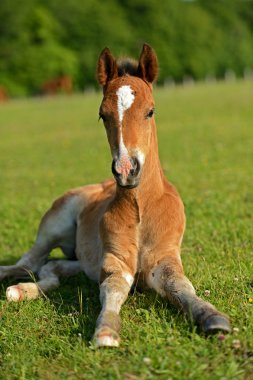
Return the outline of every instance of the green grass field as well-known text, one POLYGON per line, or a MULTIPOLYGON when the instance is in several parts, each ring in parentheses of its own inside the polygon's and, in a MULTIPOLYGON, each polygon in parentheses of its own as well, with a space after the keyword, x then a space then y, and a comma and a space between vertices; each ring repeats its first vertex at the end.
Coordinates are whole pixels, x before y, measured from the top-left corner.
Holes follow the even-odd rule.
MULTIPOLYGON (((156 112, 161 160, 167 176, 178 188, 186 205, 187 225, 182 252, 185 271, 200 295, 230 315, 234 331, 222 341, 222 336, 202 337, 188 322, 183 315, 152 291, 134 292, 122 308, 122 343, 119 349, 94 349, 91 340, 100 307, 98 299, 98 286, 82 275, 63 280, 60 288, 48 294, 48 298, 18 304, 6 303, 5 288, 15 282, 10 279, 3 282, 0 288, 0 379, 47 379, 122 379, 126 380, 149 379, 205 380, 253 379, 253 302, 253 227, 253 82, 233 82, 155 90, 156 112), (205 295, 205 290, 211 291, 209 296, 205 295)), ((12 264, 30 247, 34 240, 38 224, 42 215, 54 199, 70 188, 99 181, 111 176, 110 170, 111 160, 103 125, 97 122, 101 94, 88 94, 50 99, 15 100, 0 106, 0 187, 1 191, 0 212, 0 265, 12 264)), ((58 250, 53 255, 60 256, 58 250)))

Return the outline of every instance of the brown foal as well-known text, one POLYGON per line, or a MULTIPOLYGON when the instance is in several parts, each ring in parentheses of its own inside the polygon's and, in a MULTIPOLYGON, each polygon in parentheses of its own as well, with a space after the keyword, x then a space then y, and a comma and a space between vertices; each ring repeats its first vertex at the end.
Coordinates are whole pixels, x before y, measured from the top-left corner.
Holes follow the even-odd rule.
POLYGON ((230 326, 228 318, 209 303, 204 301, 197 296, 191 282, 185 277, 180 256, 180 248, 185 227, 185 217, 183 203, 175 188, 166 180, 159 160, 152 88, 152 83, 156 79, 158 71, 157 58, 152 48, 145 43, 138 63, 128 60, 116 61, 107 47, 101 53, 98 61, 97 72, 98 81, 103 88, 103 98, 99 113, 104 123, 112 156, 112 170, 115 179, 98 184, 81 187, 70 191, 54 202, 51 208, 42 219, 35 244, 14 266, 0 267, 0 277, 24 275, 25 271, 32 271, 38 274, 39 279, 37 283, 21 283, 7 288, 7 299, 14 301, 37 298, 43 293, 59 285, 59 276, 71 276, 83 270, 88 277, 100 283, 100 297, 102 309, 98 318, 94 338, 97 346, 118 346, 120 322, 119 312, 132 286, 138 281, 155 290, 181 309, 206 333, 221 331, 230 332, 230 326), (48 260, 49 252, 56 247, 60 247, 65 255, 67 260, 48 260))

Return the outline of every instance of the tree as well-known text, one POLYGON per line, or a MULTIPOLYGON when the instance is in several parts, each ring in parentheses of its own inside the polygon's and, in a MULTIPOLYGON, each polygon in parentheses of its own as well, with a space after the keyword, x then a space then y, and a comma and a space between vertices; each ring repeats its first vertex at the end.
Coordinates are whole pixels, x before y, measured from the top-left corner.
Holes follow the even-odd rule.
POLYGON ((129 51, 129 46, 133 45, 133 33, 122 8, 115 1, 111 0, 104 2, 97 0, 77 0, 65 1, 64 8, 61 0, 48 0, 48 6, 57 19, 60 24, 64 26, 64 34, 62 40, 65 46, 71 47, 75 52, 79 61, 79 75, 78 79, 80 88, 94 84, 96 80, 95 75, 96 62, 100 51, 106 46, 110 47, 117 55, 129 51))
POLYGON ((246 67, 253 69, 253 12, 252 1, 244 0, 214 0, 210 1, 202 0, 189 1, 177 0, 165 0, 159 3, 154 0, 75 0, 27 0, 20 5, 19 0, 0 0, 0 84, 7 88, 13 95, 32 94, 37 93, 44 82, 61 74, 67 74, 73 78, 78 89, 82 89, 88 86, 94 86, 96 82, 95 75, 96 64, 99 53, 105 46, 110 47, 115 55, 138 55, 142 44, 146 42, 151 44, 155 49, 159 58, 160 68, 159 82, 163 83, 168 77, 172 77, 177 81, 181 81, 185 75, 200 79, 210 74, 222 78, 229 68, 241 76, 246 67))
MULTIPOLYGON (((12 27, 12 32, 8 31, 0 43, 4 63, 1 68, 0 75, 0 82, 6 85, 10 91, 17 95, 20 94, 39 93, 43 82, 61 74, 67 74, 75 77, 78 65, 78 61, 74 53, 59 42, 62 31, 61 26, 52 15, 50 11, 36 2, 35 6, 31 7, 27 7, 25 12, 21 12, 22 15, 12 27), (7 49, 3 49, 6 45, 7 49)), ((13 17, 11 13, 5 12, 5 16, 9 23, 13 17)))

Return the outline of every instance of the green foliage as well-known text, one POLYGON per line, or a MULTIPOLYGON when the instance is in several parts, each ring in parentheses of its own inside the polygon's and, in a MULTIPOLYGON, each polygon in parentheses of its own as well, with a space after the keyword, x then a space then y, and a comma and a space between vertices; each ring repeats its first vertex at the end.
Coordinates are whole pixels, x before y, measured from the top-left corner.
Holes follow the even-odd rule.
MULTIPOLYGON (((248 301, 253 295, 252 273, 253 267, 252 219, 253 214, 252 175, 253 153, 252 149, 253 131, 252 82, 237 82, 199 85, 192 87, 176 87, 170 90, 155 88, 156 110, 160 158, 167 177, 176 185, 184 201, 187 217, 187 226, 182 248, 182 258, 186 274, 191 279, 199 295, 230 315, 232 326, 235 330, 222 341, 216 336, 206 338, 196 332, 181 313, 154 292, 134 292, 122 307, 122 343, 119 349, 94 350, 91 341, 100 308, 97 285, 86 278, 84 274, 61 280, 61 286, 48 294, 48 298, 16 304, 6 302, 5 289, 18 281, 9 279, 0 284, 0 378, 6 380, 34 379, 38 380, 119 379, 130 380, 163 379, 219 380, 224 379, 251 380, 253 371, 253 305, 248 301), (206 288, 211 294, 205 295, 206 288)), ((40 218, 53 200, 69 188, 100 181, 111 176, 111 158, 103 124, 97 122, 99 105, 103 94, 91 94, 83 96, 61 97, 51 99, 14 100, 1 106, 0 131, 0 185, 1 191, 0 214, 0 265, 13 265, 33 243, 40 218)))
POLYGON ((242 75, 245 67, 253 67, 253 34, 251 29, 250 31, 250 24, 253 26, 252 1, 234 1, 232 2, 228 0, 207 2, 208 1, 201 0, 200 2, 203 7, 208 10, 214 21, 214 28, 220 32, 220 41, 217 52, 216 65, 216 73, 219 77, 223 77, 226 70, 231 69, 239 75, 242 75), (249 12, 248 17, 248 24, 245 20, 245 14, 246 8, 249 12))
POLYGON ((74 50, 79 62, 79 88, 83 88, 88 85, 94 85, 95 79, 95 69, 99 52, 107 45, 118 54, 127 53, 127 49, 133 44, 133 34, 125 16, 123 9, 115 1, 111 0, 105 2, 98 0, 91 0, 87 2, 86 0, 74 0, 67 2, 63 5, 61 0, 48 1, 48 5, 60 24, 64 26, 64 35, 62 40, 65 45, 70 47, 74 50), (125 50, 122 50, 123 46, 125 50))
POLYGON ((39 93, 43 83, 62 74, 70 75, 75 83, 76 88, 80 90, 96 84, 95 70, 98 53, 107 45, 117 55, 138 55, 143 42, 149 42, 157 51, 160 67, 159 84, 171 78, 181 82, 186 75, 201 80, 206 76, 224 77, 227 70, 232 70, 241 77, 246 67, 253 69, 253 22, 252 1, 226 0, 198 1, 168 0, 160 2, 153 0, 109 0, 105 1, 95 0, 33 0, 26 0, 21 7, 18 0, 1 0, 0 7, 0 85, 4 86, 14 95, 39 93))
MULTIPOLYGON (((64 46, 60 41, 60 37, 62 33, 62 27, 50 12, 36 1, 34 7, 27 8, 25 16, 22 20, 22 26, 19 18, 12 20, 17 29, 13 28, 13 33, 10 37, 10 46, 3 51, 2 68, 0 64, 0 83, 6 86, 11 94, 16 95, 24 93, 31 94, 38 93, 45 81, 63 74, 67 74, 74 78, 77 74, 78 60, 72 50, 64 46), (17 33, 20 28, 21 34, 17 33)), ((8 36, 4 36, 3 42, 7 47, 8 36)))
POLYGON ((29 92, 34 94, 42 87, 43 83, 50 79, 60 75, 63 73, 75 77, 76 73, 77 58, 75 56, 71 51, 53 41, 34 46, 28 46, 22 55, 18 57, 15 63, 15 68, 17 71, 17 82, 26 87, 29 92))

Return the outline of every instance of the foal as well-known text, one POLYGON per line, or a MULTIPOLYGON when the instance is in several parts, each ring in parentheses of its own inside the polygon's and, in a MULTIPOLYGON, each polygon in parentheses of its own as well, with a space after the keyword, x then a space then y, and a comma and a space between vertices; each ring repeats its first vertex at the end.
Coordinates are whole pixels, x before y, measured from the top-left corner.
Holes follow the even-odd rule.
POLYGON ((138 63, 127 60, 118 63, 107 48, 102 51, 98 60, 97 71, 98 80, 103 89, 104 96, 98 113, 104 123, 112 156, 112 171, 115 179, 98 184, 81 187, 70 191, 54 202, 51 208, 42 219, 35 244, 14 266, 0 267, 0 277, 24 275, 25 271, 31 271, 38 274, 39 279, 38 283, 21 283, 7 288, 7 300, 14 301, 37 298, 43 293, 59 285, 59 276, 68 276, 84 271, 88 277, 100 283, 100 297, 102 309, 97 321, 95 336, 96 346, 118 346, 120 322, 119 312, 131 288, 136 281, 155 289, 157 292, 184 311, 206 334, 221 330, 226 332, 230 331, 229 319, 210 304, 197 297, 191 282, 185 277, 180 257, 180 248, 185 227, 185 218, 183 204, 175 188, 166 180, 159 161, 152 89, 152 82, 156 79, 158 70, 156 55, 151 47, 145 44, 138 63), (48 260, 49 252, 56 247, 60 247, 66 256, 66 260, 48 260))

